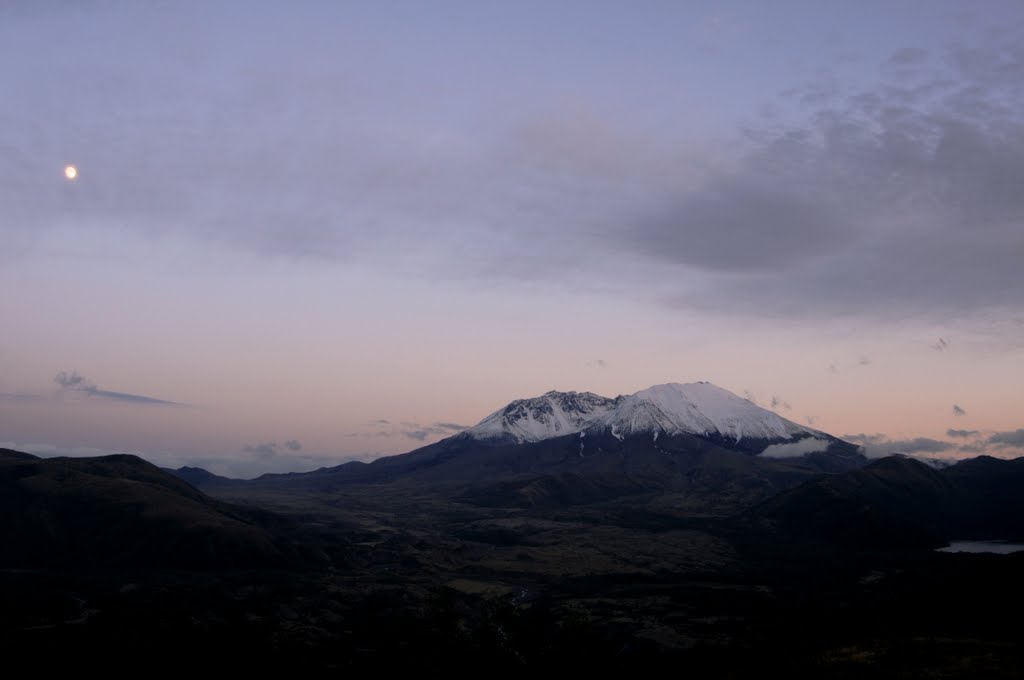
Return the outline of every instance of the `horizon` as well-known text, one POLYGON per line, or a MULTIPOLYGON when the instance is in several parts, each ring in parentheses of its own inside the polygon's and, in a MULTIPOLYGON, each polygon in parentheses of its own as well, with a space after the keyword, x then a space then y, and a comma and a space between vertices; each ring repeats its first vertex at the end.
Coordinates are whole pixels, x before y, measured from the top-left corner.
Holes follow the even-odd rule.
POLYGON ((0 284, 10 293, 0 298, 0 446, 42 455, 133 453, 164 467, 194 465, 228 477, 305 470, 402 453, 441 439, 513 401, 559 390, 623 396, 662 382, 708 381, 793 421, 869 447, 939 458, 1024 456, 1024 199, 1024 9, 1012 1, 975 4, 949 1, 827 7, 809 3, 544 3, 363 6, 313 2, 300 7, 231 3, 7 5, 0 9, 0 82, 10 97, 0 125, 0 284))
MULTIPOLYGON (((414 446, 409 449, 389 454, 349 457, 338 460, 325 459, 315 466, 304 465, 291 469, 273 469, 273 462, 268 462, 268 469, 260 469, 259 464, 250 464, 240 468, 233 468, 231 459, 205 458, 189 459, 186 463, 175 468, 140 452, 85 449, 60 450, 46 445, 21 447, 24 451, 44 458, 65 456, 84 457, 131 454, 166 469, 197 468, 233 479, 254 479, 267 474, 285 474, 311 472, 355 461, 370 462, 376 459, 412 453, 420 448, 474 429, 515 402, 539 399, 552 394, 594 394, 589 392, 551 390, 543 394, 514 400, 471 426, 437 422, 416 431, 406 431, 406 436, 419 441, 430 439, 430 443, 414 446)), ((1018 443, 1024 432, 958 431, 950 430, 946 437, 969 440, 959 449, 928 438, 918 438, 902 441, 890 440, 881 435, 862 434, 839 436, 841 440, 856 445, 859 453, 870 460, 893 456, 909 457, 933 466, 941 466, 982 456, 1011 459, 1023 456, 1018 443)), ((297 441, 269 442, 247 452, 268 461, 280 453, 301 451, 301 447, 297 441)), ((745 396, 726 391, 731 395, 753 404, 759 408, 783 417, 774 408, 780 404, 761 405, 749 394, 745 396)), ((719 387, 708 381, 696 381, 688 384, 670 383, 650 386, 637 392, 672 385, 685 386, 703 384, 719 387)), ((785 449, 797 444, 775 444, 758 455, 767 456, 770 449, 785 449)), ((0 448, 20 449, 12 442, 0 442, 0 448)), ((801 455, 821 449, 801 447, 801 455)), ((618 394, 614 399, 632 395, 618 394)), ((416 424, 405 423, 406 428, 416 424)))

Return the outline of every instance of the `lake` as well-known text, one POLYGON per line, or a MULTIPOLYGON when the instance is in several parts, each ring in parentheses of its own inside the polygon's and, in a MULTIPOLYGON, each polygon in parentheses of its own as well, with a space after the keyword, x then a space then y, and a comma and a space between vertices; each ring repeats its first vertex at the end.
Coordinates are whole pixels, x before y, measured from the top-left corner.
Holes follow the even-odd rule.
POLYGON ((1007 554, 1024 551, 1024 544, 1001 541, 953 541, 947 546, 937 550, 941 552, 995 553, 996 554, 1007 554))

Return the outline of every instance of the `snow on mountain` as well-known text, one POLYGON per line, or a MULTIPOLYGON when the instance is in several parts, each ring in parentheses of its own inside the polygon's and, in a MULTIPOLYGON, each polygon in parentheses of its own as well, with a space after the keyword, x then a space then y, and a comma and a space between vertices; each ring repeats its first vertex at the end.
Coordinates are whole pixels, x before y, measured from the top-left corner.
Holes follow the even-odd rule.
POLYGON ((517 443, 538 441, 581 431, 612 408, 614 400, 588 392, 579 393, 551 391, 539 397, 516 400, 485 418, 478 424, 464 432, 478 439, 492 439, 513 438, 517 443))
POLYGON ((728 391, 706 382, 684 384, 672 383, 654 386, 618 399, 615 409, 595 424, 612 429, 617 436, 663 431, 670 434, 681 433, 708 435, 718 435, 739 441, 743 439, 788 440, 796 435, 819 434, 814 430, 803 427, 728 391))
POLYGON ((518 442, 531 442, 591 430, 607 431, 618 437, 637 434, 680 433, 726 437, 738 442, 744 438, 781 442, 809 436, 828 438, 823 433, 797 424, 728 391, 706 382, 684 384, 672 383, 650 387, 633 394, 611 399, 590 393, 550 392, 540 397, 514 401, 465 432, 478 439, 510 438, 518 442))

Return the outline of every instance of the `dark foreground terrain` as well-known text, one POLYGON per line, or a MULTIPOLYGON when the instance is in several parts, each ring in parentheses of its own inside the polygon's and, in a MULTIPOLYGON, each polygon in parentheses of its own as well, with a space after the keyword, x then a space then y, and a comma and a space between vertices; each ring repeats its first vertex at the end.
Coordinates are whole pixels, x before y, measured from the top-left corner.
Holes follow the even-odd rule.
POLYGON ((1 454, 0 646, 6 658, 30 661, 34 670, 99 668, 138 672, 223 670, 304 673, 342 671, 605 672, 669 669, 696 677, 745 677, 777 672, 799 677, 1021 677, 1024 661, 1019 619, 1024 607, 1024 553, 1003 555, 935 553, 950 538, 1021 538, 1020 461, 981 459, 938 471, 902 458, 883 459, 860 469, 799 475, 776 467, 764 470, 679 459, 680 479, 668 489, 637 482, 628 491, 608 492, 622 481, 602 463, 598 484, 580 468, 558 472, 564 485, 539 489, 591 489, 585 499, 541 497, 535 504, 522 503, 523 483, 535 478, 517 471, 507 503, 480 503, 472 479, 453 486, 421 483, 413 474, 345 481, 334 471, 248 483, 213 483, 206 494, 135 457, 43 460, 6 451, 1 454), (982 535, 995 525, 1000 535, 982 535))

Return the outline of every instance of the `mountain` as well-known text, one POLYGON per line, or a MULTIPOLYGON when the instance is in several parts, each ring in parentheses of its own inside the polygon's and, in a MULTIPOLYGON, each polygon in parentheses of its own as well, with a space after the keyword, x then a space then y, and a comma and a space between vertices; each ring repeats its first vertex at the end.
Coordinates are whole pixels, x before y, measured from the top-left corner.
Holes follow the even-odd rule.
POLYGON ((115 455, 92 458, 40 458, 19 452, 0 450, 0 565, 6 567, 153 567, 206 569, 282 565, 295 558, 289 546, 270 529, 271 518, 261 511, 250 511, 212 499, 190 485, 134 455, 115 455))
POLYGON ((563 392, 551 391, 539 397, 516 400, 488 416, 475 426, 466 430, 467 434, 478 440, 491 441, 511 441, 516 443, 533 442, 580 432, 613 409, 616 400, 586 392, 563 392))
POLYGON ((597 503, 650 494, 677 494, 676 505, 698 512, 728 514, 800 483, 816 473, 846 471, 866 463, 854 445, 797 424, 709 383, 661 385, 613 399, 586 392, 550 392, 538 397, 513 401, 462 433, 405 454, 382 458, 369 463, 351 463, 308 473, 264 476, 254 481, 205 488, 221 497, 246 500, 283 491, 333 494, 344 488, 388 485, 405 493, 427 494, 479 506, 546 507, 597 503), (772 445, 786 446, 799 442, 807 454, 780 458, 759 455, 772 445))
POLYGON ((1024 486, 1024 458, 1004 460, 987 457, 964 460, 939 470, 906 456, 890 456, 873 462, 865 467, 840 474, 819 477, 777 496, 750 510, 750 516, 769 521, 788 534, 815 541, 878 548, 907 547, 938 547, 953 539, 1024 539, 1024 496, 1019 492, 1024 486))
POLYGON ((608 433, 620 439, 626 436, 646 434, 651 436, 688 434, 729 442, 751 452, 759 452, 770 445, 808 438, 822 439, 824 449, 834 438, 786 419, 728 391, 706 382, 685 384, 673 383, 653 386, 630 395, 621 395, 613 399, 587 392, 549 392, 539 397, 516 400, 488 416, 465 433, 478 440, 522 443, 535 442, 576 433, 608 433))
POLYGON ((202 468, 189 466, 185 466, 175 469, 163 468, 164 471, 169 473, 188 483, 198 489, 206 489, 221 486, 227 486, 239 483, 241 480, 225 477, 208 471, 202 468))

